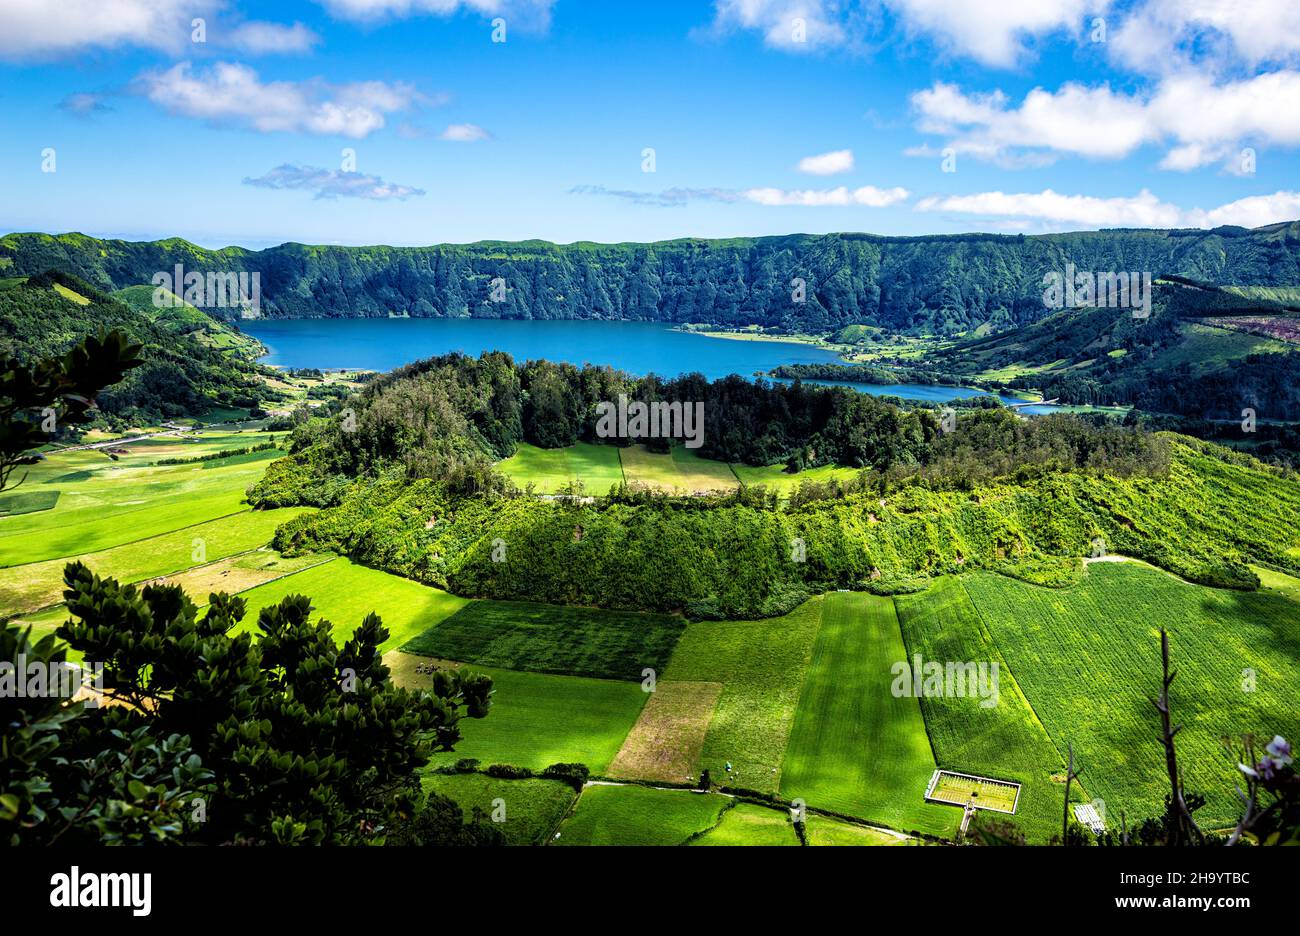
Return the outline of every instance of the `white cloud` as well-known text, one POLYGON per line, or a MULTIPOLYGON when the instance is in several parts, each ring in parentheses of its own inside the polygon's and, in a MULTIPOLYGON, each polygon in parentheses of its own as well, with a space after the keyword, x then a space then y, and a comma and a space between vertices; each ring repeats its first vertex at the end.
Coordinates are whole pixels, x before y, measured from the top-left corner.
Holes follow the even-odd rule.
POLYGON ((1183 227, 1209 228, 1227 224, 1253 227, 1300 218, 1300 193, 1288 191, 1244 198, 1207 211, 1196 208, 1186 210, 1161 200, 1144 188, 1137 196, 1105 198, 1085 195, 1066 195, 1048 189, 1035 193, 1007 193, 996 191, 954 196, 924 198, 915 205, 917 211, 975 215, 990 219, 1032 219, 1050 226, 1071 225, 1084 228, 1130 227, 1174 228, 1183 227))
POLYGON ((843 186, 830 189, 812 190, 788 190, 772 187, 759 187, 740 190, 717 188, 690 189, 686 188, 674 188, 656 192, 610 189, 603 186, 584 185, 572 188, 570 193, 604 195, 621 198, 636 204, 660 206, 680 206, 692 201, 711 201, 727 203, 749 202, 763 206, 838 207, 856 206, 865 207, 887 207, 905 200, 911 195, 906 189, 899 187, 887 189, 865 186, 850 190, 843 186))
POLYGON ((140 47, 175 53, 190 44, 191 20, 196 17, 207 17, 221 7, 221 0, 3 0, 0 4, 0 57, 12 59, 45 58, 66 55, 87 47, 140 47))
POLYGON ((180 63, 164 71, 148 72, 137 78, 137 87, 149 100, 172 113, 202 119, 214 124, 242 126, 262 132, 285 132, 340 135, 359 139, 385 126, 387 114, 403 111, 426 100, 409 85, 373 81, 331 86, 319 81, 298 82, 286 81, 262 82, 253 68, 237 63, 217 63, 209 72, 195 72, 188 63, 180 63))
POLYGON ((1081 195, 1064 195, 1048 189, 1037 193, 1005 193, 998 191, 956 196, 923 198, 916 206, 916 210, 926 212, 946 212, 994 217, 1016 217, 1091 227, 1178 227, 1183 213, 1175 206, 1162 202, 1145 188, 1136 197, 1103 198, 1081 195))
POLYGON ((1111 33, 1107 46, 1111 57, 1120 64, 1147 73, 1185 71, 1192 65, 1217 67, 1236 60, 1252 66, 1267 62, 1283 64, 1300 60, 1300 5, 1291 0, 1146 0, 1121 19, 1111 33))
POLYGON ((861 47, 882 28, 881 8, 889 9, 901 28, 911 34, 929 36, 947 51, 991 66, 1010 67, 1022 59, 1031 40, 1056 33, 1080 33, 1085 26, 1085 15, 1106 9, 1111 0, 879 0, 715 0, 714 32, 742 29, 760 33, 766 46, 792 52, 803 52, 822 47, 861 47))
POLYGON ((1085 16, 1105 10, 1110 0, 948 0, 885 0, 910 32, 927 34, 936 38, 946 49, 989 66, 1012 67, 1024 57, 1028 40, 1056 33, 1080 33, 1085 25, 1085 16))
POLYGON ((854 167, 854 157, 852 152, 849 148, 801 158, 797 165, 798 170, 804 173, 819 176, 826 176, 840 174, 851 171, 854 167))
POLYGON ((1069 82, 1053 93, 1036 87, 1015 107, 1001 91, 984 94, 965 94, 958 86, 940 82, 911 96, 918 117, 917 130, 941 137, 956 151, 1006 165, 1033 152, 1120 160, 1147 143, 1168 146, 1161 168, 1186 170, 1231 158, 1247 143, 1282 146, 1300 146, 1300 71, 1279 71, 1217 84, 1205 75, 1188 74, 1165 77, 1149 95, 1131 95, 1114 91, 1107 85, 1089 87, 1069 82))
POLYGON ((1197 227, 1215 227, 1221 225, 1237 225, 1245 227, 1257 227, 1279 222, 1300 219, 1300 192, 1290 191, 1279 191, 1272 194, 1246 197, 1226 204, 1204 213, 1196 212, 1190 213, 1197 227))
POLYGON ((464 11, 494 18, 498 16, 505 18, 509 27, 519 26, 527 30, 544 30, 549 28, 552 8, 557 0, 315 0, 337 18, 364 23, 421 15, 448 17, 464 11))
POLYGON ((245 178, 242 183, 253 186, 281 190, 288 189, 312 191, 317 199, 327 199, 341 197, 353 197, 379 201, 402 200, 426 194, 421 189, 384 182, 379 176, 307 166, 283 164, 256 178, 245 178))
POLYGON ((767 46, 793 52, 805 52, 818 47, 846 45, 854 35, 854 25, 862 19, 861 5, 851 1, 842 5, 831 0, 716 0, 713 29, 718 32, 742 29, 760 32, 767 46))
POLYGON ((112 110, 109 106, 104 103, 102 95, 90 93, 75 93, 67 96, 61 101, 59 107, 63 110, 79 116, 88 116, 92 114, 112 110))
POLYGON ((905 188, 880 189, 873 186, 864 186, 852 190, 841 186, 833 189, 811 190, 786 190, 768 187, 747 189, 741 192, 742 197, 752 202, 769 206, 799 206, 812 207, 856 205, 870 207, 886 207, 905 200, 910 194, 905 188))
POLYGON ((474 124, 467 123, 449 124, 439 135, 439 139, 446 141, 459 142, 476 142, 490 139, 491 135, 483 128, 474 124))
POLYGON ((229 43, 244 52, 254 55, 269 54, 287 54, 308 52, 320 41, 320 37, 302 23, 296 22, 290 25, 261 21, 249 21, 237 26, 230 34, 229 43))

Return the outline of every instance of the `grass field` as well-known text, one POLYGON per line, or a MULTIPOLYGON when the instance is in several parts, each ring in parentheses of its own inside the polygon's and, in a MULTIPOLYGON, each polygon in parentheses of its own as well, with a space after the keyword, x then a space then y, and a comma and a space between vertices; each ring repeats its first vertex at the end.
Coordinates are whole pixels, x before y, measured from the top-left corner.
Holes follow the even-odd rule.
POLYGON ((480 600, 470 603, 449 618, 415 637, 407 647, 409 651, 458 661, 533 672, 577 675, 641 681, 645 667, 661 673, 685 624, 681 619, 669 616, 513 601, 480 600))
POLYGON ((625 478, 629 484, 637 483, 666 490, 690 493, 698 491, 727 490, 738 486, 738 480, 727 463, 701 458, 695 452, 680 445, 673 445, 668 454, 652 452, 643 445, 632 445, 620 450, 625 478))
POLYGON ((515 780, 496 779, 482 774, 442 774, 429 772, 421 776, 421 786, 425 793, 438 793, 455 801, 464 811, 466 820, 471 820, 474 809, 481 809, 485 817, 491 821, 499 805, 504 807, 504 820, 497 824, 509 845, 542 845, 548 840, 577 797, 573 789, 565 783, 538 778, 515 780))
MULTIPOLYGON (((268 462, 282 454, 275 449, 229 460, 169 466, 151 464, 179 443, 174 440, 158 444, 131 449, 132 455, 123 455, 115 462, 102 452, 84 451, 52 454, 28 470, 21 493, 59 492, 58 502, 52 509, 0 518, 0 567, 86 554, 156 536, 245 510, 244 490, 261 476, 268 462)), ((259 440, 246 435, 240 439, 243 447, 259 440)), ((216 437, 228 444, 229 434, 216 437)))
POLYGON ((806 482, 823 483, 835 480, 845 481, 854 478, 860 473, 859 469, 830 465, 807 469, 796 473, 787 472, 783 465, 755 467, 733 463, 732 469, 743 484, 750 486, 763 486, 777 491, 786 496, 801 484, 806 482))
POLYGON ((722 689, 719 683, 659 681, 619 752, 607 771, 609 776, 681 783, 697 779, 694 771, 702 750, 708 727, 722 689))
POLYGON ((624 480, 617 446, 579 442, 572 447, 556 449, 543 449, 527 443, 520 443, 515 454, 497 464, 497 468, 507 475, 521 489, 532 483, 538 493, 555 493, 576 480, 581 481, 587 494, 602 495, 624 480))
POLYGON ((714 782, 774 793, 781 781, 780 770, 805 673, 820 624, 822 599, 816 597, 783 617, 757 621, 726 621, 693 623, 686 628, 670 662, 664 679, 721 683, 723 687, 705 738, 697 769, 708 769, 714 782), (724 767, 729 761, 733 768, 729 775, 724 767))
MULTIPOLYGON (((256 549, 270 540, 276 526, 303 512, 305 508, 286 508, 272 511, 245 511, 124 545, 76 557, 100 575, 111 576, 122 582, 138 582, 188 569, 196 565, 195 556, 201 554, 203 562, 213 563, 226 557, 256 549)), ((59 558, 0 569, 0 615, 32 610, 56 603, 61 599, 63 570, 70 558, 59 558)), ((196 601, 205 600, 210 589, 190 589, 196 601)), ((248 585, 222 585, 223 590, 236 591, 248 585)))
POLYGON ((806 816, 805 829, 808 846, 900 846, 916 844, 916 840, 902 839, 883 831, 810 813, 806 816))
POLYGON ((810 806, 869 819, 896 829, 942 835, 951 832, 958 818, 952 810, 925 803, 922 794, 936 766, 918 701, 909 695, 897 699, 891 692, 893 663, 908 659, 892 598, 871 595, 834 593, 823 597, 820 628, 799 700, 785 756, 780 789, 786 799, 802 798, 810 806))
POLYGON ((667 790, 636 786, 592 785, 585 788, 573 814, 563 823, 557 845, 609 845, 672 846, 684 844, 690 837, 714 827, 728 801, 724 796, 680 790, 667 790))
POLYGON ((1171 662, 1179 675, 1171 690, 1172 718, 1185 726, 1178 737, 1179 764, 1189 790, 1204 794, 1209 801, 1197 818, 1216 826, 1235 818, 1238 804, 1233 788, 1235 769, 1219 747, 1218 738, 1251 732, 1295 738, 1300 732, 1300 709, 1296 704, 1296 686, 1300 684, 1300 614, 1294 601, 1276 587, 1254 594, 1192 586, 1160 571, 1129 563, 1094 563, 1080 584, 1064 590, 1043 589, 987 574, 975 574, 965 583, 971 599, 1059 749, 1072 740, 1089 793, 1105 800, 1110 818, 1124 810, 1131 820, 1159 814, 1167 787, 1157 714, 1150 700, 1159 690, 1160 671, 1158 624, 1164 623, 1170 632, 1171 662), (1253 691, 1246 688, 1253 673, 1253 691))
POLYGON ((326 562, 241 593, 247 604, 247 610, 237 629, 256 631, 257 615, 261 608, 277 603, 287 595, 302 594, 309 596, 315 609, 314 617, 329 620, 333 625, 333 637, 342 645, 371 610, 379 613, 390 635, 380 650, 393 649, 462 608, 466 600, 420 583, 355 564, 344 557, 326 562))
MULTIPOLYGON (((997 704, 987 708, 978 697, 923 696, 920 701, 938 767, 1022 783, 1022 790, 1015 820, 1032 840, 1044 840, 1059 831, 1065 762, 1022 691, 1023 674, 1015 662, 1003 658, 966 591, 972 577, 938 579, 924 592, 895 598, 909 657, 919 653, 924 661, 999 663, 997 704)), ((929 776, 914 787, 916 797, 924 796, 929 776)), ((1083 777, 1084 787, 1092 794, 1093 777, 1091 771, 1083 777)), ((950 812, 960 821, 959 808, 934 806, 950 812)), ((990 581, 1012 582, 1001 577, 989 576, 990 581)), ((1073 685, 1065 691, 1078 693, 1079 685, 1073 685)), ((1056 594, 1055 590, 1039 588, 1039 592, 1056 594)))
POLYGON ((860 473, 859 469, 836 466, 822 466, 791 474, 781 465, 758 467, 727 463, 704 458, 682 445, 673 444, 670 454, 651 452, 643 445, 621 447, 580 442, 573 446, 559 449, 544 449, 525 443, 519 444, 516 454, 497 463, 497 467, 522 489, 531 483, 538 494, 556 493, 576 480, 582 482, 584 493, 591 495, 605 495, 611 486, 624 481, 682 493, 729 490, 740 484, 769 487, 786 496, 801 483, 851 479, 860 473))
POLYGON ((52 509, 58 502, 60 492, 56 490, 35 491, 14 493, 0 497, 0 517, 11 516, 52 509))
POLYGON ((717 826, 689 843, 694 846, 800 846, 799 841, 788 810, 761 806, 747 802, 740 802, 723 814, 721 821, 717 826))
POLYGON ((463 719, 460 724, 463 737, 453 753, 434 754, 434 766, 449 764, 462 757, 478 758, 483 764, 506 763, 538 770, 557 762, 585 763, 593 773, 602 773, 618 751, 647 699, 639 684, 630 682, 521 672, 473 665, 470 670, 488 674, 494 681, 493 707, 485 720, 463 719))

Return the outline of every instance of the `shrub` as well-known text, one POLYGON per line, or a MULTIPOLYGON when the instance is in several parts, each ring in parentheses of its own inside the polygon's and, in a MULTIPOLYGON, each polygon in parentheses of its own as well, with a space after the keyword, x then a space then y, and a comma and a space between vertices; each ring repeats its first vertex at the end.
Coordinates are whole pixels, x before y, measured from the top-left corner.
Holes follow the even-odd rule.
POLYGON ((534 775, 530 769, 523 767, 507 764, 493 764, 487 768, 486 772, 488 776, 499 779, 508 779, 513 780, 530 778, 534 775))
POLYGON ((562 781, 571 786, 576 792, 580 792, 589 776, 590 770, 585 764, 577 763, 556 763, 545 768, 542 773, 543 778, 562 781))

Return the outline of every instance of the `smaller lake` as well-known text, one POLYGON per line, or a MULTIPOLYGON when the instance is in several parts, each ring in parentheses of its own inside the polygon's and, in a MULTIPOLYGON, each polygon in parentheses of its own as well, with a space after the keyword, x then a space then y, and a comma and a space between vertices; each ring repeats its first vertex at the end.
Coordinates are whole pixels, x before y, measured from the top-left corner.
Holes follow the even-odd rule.
MULTIPOLYGON (((487 350, 507 352, 518 361, 544 359, 578 365, 608 365, 635 375, 653 373, 667 378, 696 371, 713 380, 733 374, 750 377, 783 364, 839 363, 837 353, 801 343, 717 338, 677 331, 662 323, 559 320, 330 318, 240 321, 241 329, 261 341, 270 350, 263 363, 290 368, 355 369, 386 371, 420 359, 456 351, 475 357, 487 350)), ((891 385, 813 381, 818 384, 848 386, 865 393, 939 402, 984 394, 976 389, 912 384, 891 385)), ((1025 411, 1047 411, 1045 407, 1024 407, 1025 411)))

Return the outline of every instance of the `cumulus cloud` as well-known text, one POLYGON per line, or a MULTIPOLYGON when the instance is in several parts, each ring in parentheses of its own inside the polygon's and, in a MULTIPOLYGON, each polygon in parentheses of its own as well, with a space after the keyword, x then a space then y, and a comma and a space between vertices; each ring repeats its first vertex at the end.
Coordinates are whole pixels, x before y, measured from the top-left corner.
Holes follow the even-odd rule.
POLYGON ((995 67, 1011 67, 1023 58, 1031 41, 1055 33, 1079 33, 1085 25, 1085 16, 1108 8, 1111 0, 959 0, 880 0, 715 0, 714 32, 746 30, 760 34, 767 46, 792 52, 806 52, 817 48, 862 46, 883 28, 882 9, 889 11, 900 28, 909 34, 929 37, 946 51, 995 67))
POLYGON ((141 47, 174 53, 190 44, 191 19, 209 16, 221 6, 220 0, 34 0, 5 0, 0 5, 0 57, 11 59, 48 58, 67 55, 83 48, 141 47))
POLYGON ((449 124, 439 135, 440 140, 455 142, 476 142, 490 139, 491 135, 483 128, 474 124, 467 123, 449 124))
POLYGON ((248 21, 234 28, 229 35, 229 44, 250 55, 280 54, 293 54, 310 52, 321 39, 317 34, 299 21, 289 25, 263 21, 248 21))
POLYGON ((967 94, 955 85, 939 82, 912 95, 911 102, 917 114, 917 130, 942 137, 957 152, 1004 164, 1027 155, 1071 155, 1097 159, 1121 159, 1148 143, 1167 146, 1161 168, 1185 170, 1229 159, 1247 143, 1284 146, 1300 145, 1300 72, 1283 70, 1216 84, 1208 75, 1190 73, 1166 77, 1148 94, 1127 94, 1103 85, 1091 87, 1069 82, 1053 93, 1036 87, 1016 106, 1001 92, 967 94))
POLYGON ((136 88, 152 102, 174 114, 206 120, 212 124, 241 126, 261 132, 283 132, 338 135, 361 138, 385 126, 387 114, 404 111, 426 101, 410 84, 369 81, 333 86, 320 81, 261 81, 254 69, 238 63, 218 63, 209 70, 198 72, 185 61, 163 71, 147 72, 137 79, 136 88))
POLYGON ((1109 0, 1033 0, 1029 2, 1010 2, 1002 0, 884 0, 910 32, 929 35, 947 50, 989 66, 1013 67, 1025 56, 1028 44, 1034 39, 1057 33, 1077 34, 1084 28, 1086 16, 1104 11, 1109 5, 1109 0))
POLYGON ((313 167, 283 164, 256 178, 244 178, 243 183, 247 185, 278 190, 303 190, 313 192, 316 199, 331 199, 341 197, 359 198, 378 201, 403 200, 424 195, 425 191, 413 187, 389 183, 374 175, 313 167))
POLYGON ((1031 219, 1050 226, 1070 225, 1083 228, 1138 227, 1168 228, 1191 227, 1209 228, 1227 224, 1254 227, 1300 217, 1300 193, 1288 191, 1240 199, 1209 210, 1185 209, 1161 200, 1144 188, 1136 196, 1104 198, 1086 195, 1067 195, 1047 189, 1040 192, 1008 193, 996 191, 954 196, 934 196, 921 199, 915 206, 917 211, 973 215, 988 219, 1031 219))
POLYGON ((798 170, 807 174, 822 176, 840 174, 851 171, 855 165, 852 150, 844 149, 802 158, 797 165, 798 170))
POLYGON ((720 188, 673 188, 658 192, 613 189, 602 186, 584 185, 569 190, 574 194, 595 194, 620 198, 636 204, 670 207, 684 205, 692 201, 704 200, 727 203, 747 202, 767 206, 831 207, 838 206, 887 207, 908 199, 910 192, 900 187, 882 189, 867 185, 853 189, 842 186, 830 189, 812 190, 788 190, 771 187, 759 187, 739 190, 720 188))
POLYGON ((1113 60, 1135 70, 1152 73, 1188 70, 1192 65, 1215 68, 1236 61, 1253 67, 1265 63, 1286 64, 1300 61, 1300 4, 1287 0, 1145 0, 1120 18, 1106 45, 1113 60))

